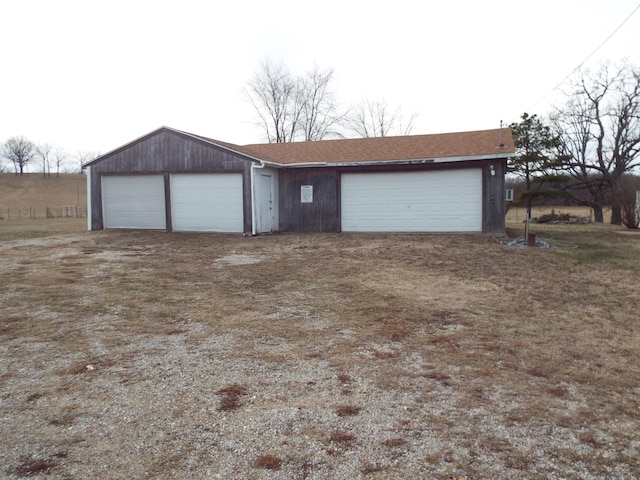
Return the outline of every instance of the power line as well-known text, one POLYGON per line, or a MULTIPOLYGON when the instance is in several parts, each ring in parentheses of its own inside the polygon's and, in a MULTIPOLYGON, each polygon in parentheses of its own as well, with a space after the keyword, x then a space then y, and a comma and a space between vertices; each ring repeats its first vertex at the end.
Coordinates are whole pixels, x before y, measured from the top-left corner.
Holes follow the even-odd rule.
POLYGON ((588 56, 569 74, 569 76, 581 67, 585 63, 611 39, 628 21, 640 8, 640 3, 636 7, 625 19, 601 44, 588 56))
POLYGON ((630 19, 640 8, 640 3, 635 8, 613 32, 595 49, 581 62, 570 72, 555 86, 534 104, 528 109, 525 111, 530 111, 549 96, 552 93, 557 89, 569 78, 577 71, 611 39, 630 19))

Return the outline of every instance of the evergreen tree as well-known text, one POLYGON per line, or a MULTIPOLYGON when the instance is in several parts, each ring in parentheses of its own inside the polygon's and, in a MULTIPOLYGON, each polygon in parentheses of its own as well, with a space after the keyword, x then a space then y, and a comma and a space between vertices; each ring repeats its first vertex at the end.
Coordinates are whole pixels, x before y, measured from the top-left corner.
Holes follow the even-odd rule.
POLYGON ((555 194, 554 190, 549 188, 549 184, 560 179, 553 172, 560 164, 562 159, 557 156, 561 142, 560 137, 554 134, 550 127, 546 126, 536 115, 530 115, 526 112, 521 116, 521 121, 510 125, 512 132, 517 155, 509 162, 508 171, 520 177, 524 180, 526 188, 519 196, 518 200, 526 202, 527 218, 531 218, 531 208, 533 199, 555 194))

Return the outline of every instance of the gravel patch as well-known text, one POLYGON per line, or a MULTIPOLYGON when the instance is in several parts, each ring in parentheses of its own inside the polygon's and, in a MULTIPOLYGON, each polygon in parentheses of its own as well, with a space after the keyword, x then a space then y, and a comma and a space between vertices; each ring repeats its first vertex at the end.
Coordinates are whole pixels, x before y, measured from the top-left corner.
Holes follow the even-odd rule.
MULTIPOLYGON (((89 234, 0 244, 4 271, 12 272, 11 283, 0 287, 3 312, 0 322, 0 477, 9 479, 30 478, 320 479, 477 478, 633 479, 639 476, 638 382, 636 330, 608 339, 621 384, 598 372, 600 350, 588 351, 592 336, 557 330, 541 316, 569 318, 574 293, 565 298, 567 307, 536 304, 536 321, 526 327, 514 320, 519 308, 510 306, 525 293, 499 283, 509 266, 475 281, 454 265, 416 265, 416 257, 427 263, 430 249, 446 248, 462 262, 469 248, 485 240, 421 236, 375 237, 287 236, 252 239, 180 235, 89 234), (415 250, 403 260, 389 260, 388 251, 405 243, 415 250), (462 281, 466 297, 447 301, 446 292, 462 281), (552 335, 561 348, 549 347, 545 335, 552 335), (440 274, 447 279, 442 285, 432 280, 440 274), (582 350, 567 354, 580 341, 582 350)), ((490 254, 514 265, 524 261, 520 251, 505 259, 496 241, 482 244, 490 254)), ((591 311, 603 316, 605 311, 594 305, 591 311)))

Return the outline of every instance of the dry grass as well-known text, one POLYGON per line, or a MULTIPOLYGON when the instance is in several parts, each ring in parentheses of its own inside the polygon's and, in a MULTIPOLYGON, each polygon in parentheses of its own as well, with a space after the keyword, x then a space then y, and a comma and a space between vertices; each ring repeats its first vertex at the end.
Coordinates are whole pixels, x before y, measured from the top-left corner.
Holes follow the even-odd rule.
POLYGON ((361 470, 361 473, 366 476, 375 473, 381 472, 384 470, 381 466, 366 462, 368 463, 365 463, 361 470))
POLYGON ((65 217, 48 219, 44 218, 13 220, 0 219, 0 241, 45 237, 58 234, 81 233, 86 232, 87 228, 87 219, 82 217, 74 217, 64 218, 65 217))
POLYGON ((22 457, 20 465, 19 465, 12 470, 14 474, 19 477, 29 477, 41 474, 46 474, 57 465, 52 459, 35 459, 27 457, 22 457))
POLYGON ((352 416, 356 415, 360 412, 361 408, 351 405, 341 405, 336 408, 336 412, 338 416, 352 416))
POLYGON ((88 232, 0 242, 0 400, 0 476, 49 475, 53 478, 215 478, 216 473, 229 478, 354 478, 637 478, 640 474, 640 323, 640 237, 608 226, 538 225, 537 234, 578 245, 578 249, 509 249, 490 237, 449 235, 278 235, 250 238, 220 235, 149 232, 88 232), (234 254, 257 259, 254 263, 238 265, 218 261, 234 254))
MULTIPOLYGON (((540 217, 554 212, 557 214, 567 214, 578 217, 588 218, 592 218, 592 212, 589 207, 577 206, 532 206, 532 218, 540 217)), ((506 217, 507 223, 516 223, 523 222, 526 217, 526 208, 522 207, 513 207, 508 210, 506 217)), ((610 222, 611 212, 607 208, 604 212, 604 222, 610 222)))
POLYGON ((262 455, 256 459, 254 463, 255 468, 258 468, 272 470, 279 470, 282 464, 282 460, 278 457, 274 455, 262 455))
POLYGON ((352 434, 340 430, 333 432, 331 435, 330 441, 332 442, 343 443, 349 443, 354 441, 356 437, 352 434))
POLYGON ((27 174, 22 176, 6 173, 0 173, 0 241, 16 239, 41 237, 59 233, 78 233, 87 230, 87 219, 82 217, 46 218, 46 208, 58 208, 64 206, 86 206, 87 202, 86 191, 86 176, 79 174, 63 174, 58 177, 54 176, 43 178, 41 174, 27 174), (35 214, 35 219, 29 216, 35 214))
POLYGON ((27 208, 31 207, 41 211, 46 207, 56 207, 66 205, 86 205, 86 176, 81 174, 62 174, 58 176, 43 177, 42 174, 26 174, 21 176, 10 173, 0 173, 0 207, 4 208, 5 215, 7 207, 16 208, 27 208))
POLYGON ((384 445, 388 447, 394 448, 404 446, 408 444, 407 440, 406 440, 402 438, 391 438, 384 441, 383 444, 384 445))
POLYGON ((246 388, 236 384, 232 384, 217 391, 221 396, 220 402, 218 410, 222 411, 235 410, 241 406, 241 402, 240 397, 248 394, 246 388))

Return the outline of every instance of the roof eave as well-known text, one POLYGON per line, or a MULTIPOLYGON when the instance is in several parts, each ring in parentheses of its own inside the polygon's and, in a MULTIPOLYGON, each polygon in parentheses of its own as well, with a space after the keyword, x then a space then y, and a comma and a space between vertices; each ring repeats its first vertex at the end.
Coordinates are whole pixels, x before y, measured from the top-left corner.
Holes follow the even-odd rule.
POLYGON ((323 167, 347 167, 368 166, 391 165, 413 165, 437 163, 448 163, 474 161, 482 161, 500 159, 506 159, 514 157, 516 153, 510 152, 503 153, 466 156, 408 159, 398 160, 362 161, 339 162, 307 162, 281 164, 277 164, 285 168, 323 167))

